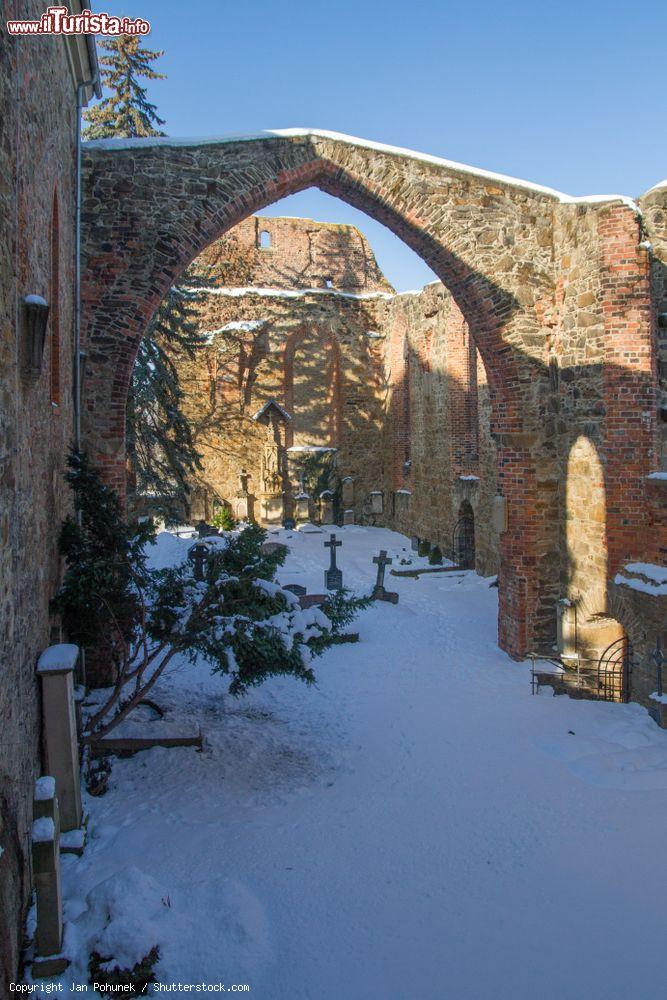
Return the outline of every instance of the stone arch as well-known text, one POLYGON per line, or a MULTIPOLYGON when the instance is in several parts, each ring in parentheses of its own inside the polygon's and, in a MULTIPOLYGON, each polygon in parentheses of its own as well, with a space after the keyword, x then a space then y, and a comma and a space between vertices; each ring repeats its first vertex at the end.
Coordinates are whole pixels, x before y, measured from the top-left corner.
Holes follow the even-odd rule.
POLYGON ((450 290, 464 316, 488 372, 493 424, 499 451, 499 487, 508 499, 508 526, 501 545, 499 641, 513 656, 522 657, 542 622, 556 618, 547 611, 556 599, 536 573, 537 553, 554 546, 543 537, 552 527, 539 519, 541 481, 538 472, 543 422, 539 395, 545 379, 543 323, 536 308, 551 312, 554 299, 552 267, 553 217, 557 194, 438 160, 329 133, 295 131, 227 141, 115 140, 84 144, 83 328, 89 359, 83 415, 85 442, 110 483, 124 490, 123 442, 127 389, 139 341, 166 290, 204 248, 244 218, 282 197, 314 185, 356 207, 389 228, 422 258, 450 290))

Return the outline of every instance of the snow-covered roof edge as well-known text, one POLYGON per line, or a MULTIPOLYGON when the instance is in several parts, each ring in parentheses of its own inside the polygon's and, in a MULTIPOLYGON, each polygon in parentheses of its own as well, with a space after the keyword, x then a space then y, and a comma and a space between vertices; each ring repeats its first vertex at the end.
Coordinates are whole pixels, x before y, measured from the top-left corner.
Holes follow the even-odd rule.
POLYGON ((272 407, 275 407, 288 422, 292 420, 292 415, 274 399, 272 398, 265 403, 256 413, 252 415, 252 419, 256 421, 272 407))
POLYGON ((315 137, 340 141, 385 153, 396 155, 443 167, 480 178, 531 191, 556 200, 562 203, 575 204, 621 201, 638 212, 638 207, 634 199, 622 194, 594 195, 575 197, 543 185, 450 160, 437 156, 333 131, 307 128, 290 128, 259 131, 255 133, 232 134, 213 137, 147 137, 132 139, 119 138, 91 140, 84 143, 84 148, 112 150, 159 146, 173 147, 210 145, 276 138, 300 138, 315 137))

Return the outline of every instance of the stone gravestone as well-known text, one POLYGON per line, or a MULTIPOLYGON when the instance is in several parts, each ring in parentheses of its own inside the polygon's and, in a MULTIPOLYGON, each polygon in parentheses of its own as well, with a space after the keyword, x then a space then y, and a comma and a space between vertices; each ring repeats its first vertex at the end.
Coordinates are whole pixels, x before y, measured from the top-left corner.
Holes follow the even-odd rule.
POLYGON ((236 493, 234 508, 235 517, 240 520, 247 520, 249 515, 248 473, 245 469, 241 469, 239 476, 239 487, 236 493))
POLYGON ((376 582, 371 596, 375 600, 379 600, 397 604, 399 599, 398 593, 387 591, 384 586, 384 579, 386 566, 391 564, 393 560, 387 557, 387 550, 381 550, 379 556, 373 558, 373 563, 378 565, 376 582))
POLYGON ((334 508, 333 495, 331 491, 325 489, 320 496, 320 520, 322 524, 331 524, 335 523, 334 518, 334 508))
POLYGON ((383 495, 381 491, 372 491, 370 495, 371 497, 371 513, 375 515, 382 514, 383 512, 383 495))
POLYGON ((298 584, 286 584, 282 585, 282 589, 290 592, 299 597, 306 596, 307 590, 305 586, 298 584))
POLYGON ((344 508, 353 508, 354 504, 354 482, 352 477, 345 477, 342 481, 342 501, 344 508))
POLYGON ((337 590, 342 589, 343 583, 342 571, 336 566, 336 548, 341 546, 342 542, 336 540, 336 533, 331 533, 329 541, 324 543, 325 547, 330 549, 330 565, 329 569, 325 570, 325 588, 328 590, 337 590))
POLYGON ((209 552, 209 546, 202 542, 197 542, 188 549, 188 559, 193 565, 193 576, 196 582, 202 582, 205 577, 205 567, 209 552))
POLYGON ((355 523, 354 510, 352 509, 346 509, 344 512, 344 516, 343 521, 344 525, 351 525, 355 523))
POLYGON ((297 523, 305 523, 309 521, 310 517, 310 498, 308 494, 304 492, 301 492, 295 496, 295 510, 297 523))

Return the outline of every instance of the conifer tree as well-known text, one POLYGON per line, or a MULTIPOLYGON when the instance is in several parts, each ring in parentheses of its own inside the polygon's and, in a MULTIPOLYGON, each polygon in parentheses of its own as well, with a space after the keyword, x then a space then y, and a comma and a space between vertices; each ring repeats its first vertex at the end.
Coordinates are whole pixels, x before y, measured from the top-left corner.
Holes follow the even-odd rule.
MULTIPOLYGON (((191 297, 183 288, 172 287, 162 302, 141 343, 133 372, 126 411, 129 499, 135 491, 151 496, 151 510, 169 523, 184 518, 188 507, 188 479, 200 466, 190 427, 182 409, 183 394, 178 375, 177 354, 191 356, 203 342, 197 333, 191 297)), ((103 82, 108 94, 101 103, 83 114, 89 123, 83 134, 86 139, 117 137, 128 138, 165 135, 158 127, 165 123, 157 114, 156 105, 149 102, 140 80, 164 79, 164 75, 155 71, 151 65, 164 53, 143 48, 138 37, 120 36, 101 43, 106 54, 101 57, 103 82)))
POLYGON ((205 342, 198 330, 192 302, 194 295, 181 288, 172 287, 161 304, 139 347, 129 391, 126 418, 126 441, 132 484, 137 493, 152 496, 151 510, 169 523, 177 522, 186 516, 189 491, 188 481, 202 465, 194 443, 191 427, 182 410, 184 394, 178 376, 177 359, 185 357, 191 358, 205 342))
POLYGON ((139 79, 164 79, 164 74, 156 73, 150 65, 162 55, 163 51, 153 51, 143 48, 138 36, 122 35, 117 37, 105 39, 101 44, 106 53, 100 57, 100 62, 105 68, 102 72, 103 84, 110 93, 101 103, 85 111, 84 118, 90 123, 82 132, 84 139, 97 139, 115 137, 129 138, 133 137, 162 136, 166 134, 158 128, 165 123, 157 114, 156 106, 147 100, 145 87, 141 86, 139 79))

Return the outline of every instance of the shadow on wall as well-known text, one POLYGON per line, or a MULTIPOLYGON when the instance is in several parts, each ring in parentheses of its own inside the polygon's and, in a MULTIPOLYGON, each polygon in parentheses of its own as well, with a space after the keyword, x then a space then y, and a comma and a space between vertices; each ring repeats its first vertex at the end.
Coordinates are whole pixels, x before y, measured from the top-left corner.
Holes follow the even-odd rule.
MULTIPOLYGON (((636 368, 607 363, 601 373, 601 398, 595 401, 606 418, 602 455, 608 490, 607 531, 610 571, 643 553, 644 476, 653 468, 655 381, 646 369, 649 305, 648 258, 641 244, 636 216, 624 205, 596 208, 559 206, 557 235, 553 203, 524 190, 490 186, 486 180, 376 151, 371 155, 348 143, 307 137, 188 150, 178 154, 178 177, 198 191, 206 170, 206 193, 180 209, 168 186, 142 183, 154 171, 165 173, 174 154, 168 148, 86 152, 85 216, 96 222, 95 239, 107 236, 113 252, 103 256, 90 247, 86 277, 86 315, 91 376, 87 381, 86 426, 93 455, 105 469, 109 482, 124 488, 123 415, 135 349, 163 294, 202 249, 245 217, 288 194, 316 186, 368 214, 404 240, 449 288, 467 323, 488 373, 492 433, 498 452, 497 487, 507 501, 508 521, 500 543, 499 643, 515 657, 553 636, 563 537, 563 442, 586 431, 587 379, 595 376, 595 366, 581 365, 556 370, 547 362, 563 316, 577 330, 576 304, 562 313, 552 256, 556 237, 574 254, 580 234, 590 241, 591 279, 599 297, 595 322, 602 327, 603 356, 620 360, 637 345, 636 368), (123 211, 100 217, 99 203, 114 204, 108 194, 127 182, 126 161, 141 160, 142 188, 117 200, 123 211), (124 233, 133 221, 138 243, 130 261, 123 252, 124 233), (570 379, 567 390, 552 386, 554 373, 570 379), (619 246, 634 268, 630 281, 626 259, 619 264, 619 246), (649 413, 646 427, 636 423, 636 413, 649 413), (497 212, 498 230, 484 228, 497 212), (567 411, 568 391, 578 404, 567 411), (255 155, 257 170, 246 170, 255 155)), ((591 339, 574 357, 598 349, 591 339)))
MULTIPOLYGON (((261 469, 266 430, 253 417, 268 402, 275 399, 293 418, 285 422, 282 443, 286 448, 311 446, 337 449, 340 476, 352 475, 362 492, 383 486, 382 454, 379 445, 383 420, 381 368, 376 346, 362 332, 376 325, 372 313, 361 301, 342 306, 332 298, 325 307, 320 299, 313 303, 290 300, 261 321, 255 318, 268 310, 262 299, 242 300, 246 327, 263 322, 261 331, 236 329, 217 334, 193 362, 182 359, 181 376, 188 416, 192 423, 197 446, 202 453, 204 469, 198 478, 197 503, 211 506, 214 500, 232 505, 241 469, 245 469, 255 508, 261 489, 261 469)), ((289 463, 285 488, 288 506, 300 489, 294 462, 289 463)), ((236 310, 239 299, 231 299, 236 310)))

